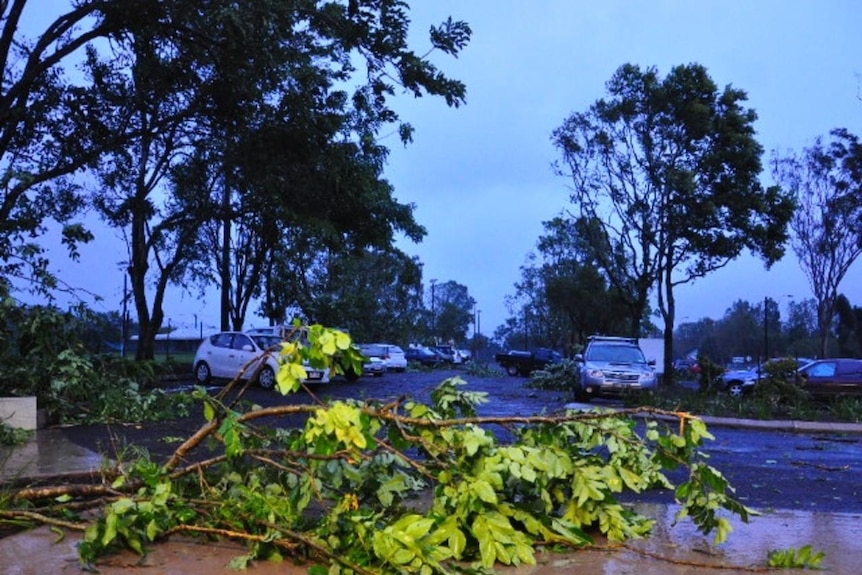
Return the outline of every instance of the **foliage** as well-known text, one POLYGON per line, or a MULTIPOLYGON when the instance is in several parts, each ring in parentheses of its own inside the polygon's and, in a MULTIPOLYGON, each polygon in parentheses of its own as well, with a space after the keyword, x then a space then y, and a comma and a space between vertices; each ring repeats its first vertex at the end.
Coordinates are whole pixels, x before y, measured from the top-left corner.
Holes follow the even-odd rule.
POLYGON ((432 340, 438 342, 446 342, 453 341, 457 343, 465 341, 468 328, 474 320, 475 300, 470 294, 467 287, 452 280, 439 283, 432 281, 431 294, 431 313, 429 331, 432 340))
POLYGON ((0 376, 0 393, 13 396, 36 396, 38 405, 47 411, 50 420, 62 422, 109 421, 131 422, 174 418, 187 412, 192 400, 187 394, 168 394, 161 390, 146 391, 158 379, 159 369, 154 362, 136 362, 95 352, 101 345, 98 338, 94 338, 89 320, 91 314, 83 308, 65 312, 53 307, 19 305, 10 298, 0 301, 0 339, 3 343, 0 358, 4 368, 0 376))
POLYGON ((319 257, 327 260, 326 265, 317 266, 319 273, 302 275, 309 294, 303 297, 303 309, 322 324, 338 326, 347 330, 356 342, 395 342, 418 341, 425 335, 420 328, 423 309, 421 284, 421 265, 417 259, 397 250, 367 250, 357 253, 322 253, 319 257))
POLYGON ((763 257, 768 266, 781 258, 787 237, 786 228, 793 211, 793 200, 776 187, 764 189, 759 182, 762 149, 755 138, 755 112, 742 106, 748 97, 743 91, 727 86, 720 91, 701 64, 676 65, 663 79, 656 69, 627 64, 621 66, 607 83, 608 98, 596 101, 586 112, 572 114, 553 134, 553 141, 563 157, 557 173, 571 179, 571 198, 579 225, 595 249, 594 253, 608 279, 630 303, 633 335, 640 333, 639 323, 654 288, 658 293, 658 308, 665 322, 665 373, 671 373, 673 328, 675 324, 674 288, 725 266, 747 249, 763 257))
POLYGON ((715 363, 708 357, 704 355, 699 355, 697 360, 699 368, 698 377, 699 388, 702 393, 714 393, 719 387, 719 378, 724 373, 725 369, 721 366, 715 363))
MULTIPOLYGON (((716 319, 704 318, 694 321, 685 321, 677 326, 674 335, 674 348, 684 353, 695 350, 700 354, 708 356, 720 364, 729 364, 733 358, 742 357, 754 362, 764 354, 764 300, 753 302, 738 299, 727 309, 722 317, 716 319)), ((817 357, 818 337, 816 302, 813 298, 786 300, 788 314, 784 316, 776 300, 766 297, 767 309, 769 353, 773 356, 817 357)), ((842 325, 849 328, 846 336, 851 347, 853 335, 852 321, 848 320, 842 325)))
POLYGON ((0 446, 12 446, 19 445, 27 441, 32 436, 33 432, 29 430, 24 429, 7 425, 4 421, 0 421, 0 446))
POLYGON ((147 544, 174 533, 220 534, 248 541, 248 554, 238 562, 288 555, 330 564, 335 573, 368 569, 384 572, 450 572, 449 561, 469 561, 478 566, 533 564, 535 545, 589 546, 594 531, 618 541, 647 534, 653 522, 632 512, 616 498, 625 491, 639 492, 655 486, 672 487, 662 470, 690 466, 689 478, 675 487, 682 504, 680 517, 690 517, 703 532, 715 532, 718 543, 729 535, 730 524, 716 513, 725 508, 747 519, 749 511, 732 499, 732 490, 719 472, 700 461, 697 445, 711 437, 698 419, 682 419, 678 434, 649 421, 642 437, 628 416, 611 413, 572 414, 555 418, 526 418, 513 443, 502 444, 475 414, 483 395, 460 390, 462 379, 445 380, 434 392, 433 405, 346 401, 317 406, 297 406, 266 410, 270 414, 301 410, 310 414, 303 430, 265 430, 251 425, 259 413, 231 411, 214 399, 204 397, 211 438, 219 440, 225 453, 194 473, 141 460, 113 481, 112 489, 131 493, 110 503, 99 520, 89 526, 79 552, 85 565, 119 544, 143 553, 147 544), (430 489, 434 496, 426 508, 417 507, 416 497, 430 489), (418 447, 424 456, 410 455, 418 447))
POLYGON ((820 569, 825 555, 823 552, 814 552, 812 546, 808 545, 798 549, 792 548, 784 550, 774 550, 769 552, 768 557, 768 566, 773 568, 812 569, 820 569))
POLYGON ((597 333, 626 333, 628 329, 625 301, 610 284, 592 253, 593 248, 574 222, 560 216, 543 223, 545 234, 537 241, 536 252, 528 254, 526 264, 520 267, 521 278, 515 285, 515 294, 506 298, 507 308, 512 315, 497 335, 505 348, 512 349, 538 347, 572 350, 585 342, 588 336, 597 333))
POLYGON ((293 332, 288 333, 279 353, 281 367, 277 376, 277 388, 284 395, 298 391, 302 385, 302 381, 307 379, 306 364, 315 369, 331 368, 336 375, 343 375, 349 373, 362 373, 364 360, 361 352, 352 342, 350 335, 340 330, 327 328, 319 324, 304 326, 297 319, 293 325, 293 332), (296 332, 301 332, 301 337, 295 337, 296 332))
POLYGON ((797 406, 811 401, 810 394, 805 390, 797 379, 798 362, 791 357, 767 362, 763 367, 763 373, 754 388, 753 393, 756 398, 763 400, 776 407, 797 406))
POLYGON ((529 379, 525 385, 531 388, 563 391, 569 393, 578 388, 580 373, 580 364, 574 360, 564 359, 563 361, 549 365, 542 369, 532 372, 529 379))
POLYGON ((799 155, 791 153, 781 157, 776 153, 772 163, 773 178, 794 195, 799 206, 790 222, 793 233, 792 246, 807 277, 817 303, 817 313, 820 341, 818 357, 828 357, 828 341, 840 285, 850 267, 862 252, 862 153, 862 144, 856 136, 843 129, 836 129, 830 132, 830 140, 826 142, 819 138, 799 155))
MULTIPOLYGON (((45 510, 65 517, 87 497, 107 495, 101 513, 87 525, 78 553, 85 568, 111 550, 122 546, 144 554, 148 545, 175 534, 228 538, 247 543, 247 552, 232 563, 237 568, 259 559, 289 558, 316 565, 313 572, 346 573, 450 573, 470 565, 474 568, 535 563, 535 547, 565 548, 589 546, 598 532, 615 541, 647 535, 654 522, 621 502, 621 495, 656 488, 674 489, 681 505, 679 514, 722 543, 730 532, 730 522, 718 512, 725 509, 747 521, 750 511, 733 498, 733 489, 718 471, 707 465, 699 446, 712 438, 702 420, 680 413, 647 411, 566 413, 558 416, 479 417, 477 407, 488 400, 485 394, 468 391, 460 378, 450 378, 433 390, 431 405, 408 399, 347 401, 259 408, 231 400, 234 385, 213 396, 197 390, 206 421, 161 465, 142 455, 106 472, 105 480, 99 487, 27 490, 11 495, 11 502, 57 497, 45 510), (305 424, 298 428, 272 428, 255 422, 293 414, 305 415, 305 424), (664 471, 686 469, 679 484, 673 485, 664 471), (677 419, 669 426, 649 418, 650 412, 677 419), (633 415, 648 417, 637 425, 633 415)), ((289 352, 279 377, 282 390, 294 389, 296 355, 334 359, 344 348, 340 331, 310 328, 307 349, 289 352)), ((14 510, 5 510, 4 517, 15 519, 14 510)))
MULTIPOLYGON (((36 241, 46 230, 46 221, 53 220, 62 225, 62 242, 73 259, 77 258, 79 244, 92 240, 93 235, 74 219, 84 206, 79 187, 72 176, 92 163, 105 144, 104 120, 111 114, 94 101, 85 86, 73 84, 58 67, 91 41, 98 41, 114 34, 122 21, 102 19, 104 2, 80 1, 60 18, 49 24, 38 38, 28 38, 28 27, 21 22, 29 13, 26 0, 12 3, 4 2, 0 11, 0 23, 6 47, 2 52, 3 83, 0 104, 0 165, 3 192, 0 196, 0 278, 16 277, 32 282, 33 289, 47 293, 56 288, 67 289, 49 272, 47 255, 43 246, 36 241)), ((44 11, 44 4, 32 8, 44 11)))
POLYGON ((494 365, 473 360, 468 362, 464 368, 464 372, 466 376, 487 377, 494 377, 502 375, 504 372, 494 365))
POLYGON ((304 296, 313 292, 306 275, 292 276, 275 269, 283 256, 305 264, 307 253, 292 257, 306 247, 289 243, 294 237, 311 238, 321 259, 374 249, 389 250, 397 232, 417 242, 426 232, 414 221, 413 206, 398 203, 382 174, 388 150, 377 142, 381 131, 395 128, 407 144, 413 129, 397 115, 390 101, 397 85, 415 95, 441 96, 452 107, 464 103, 465 85, 449 78, 428 59, 434 51, 456 56, 470 40, 470 27, 451 19, 429 30, 430 49, 417 54, 409 44, 409 6, 397 0, 359 0, 346 4, 260 1, 252 8, 218 0, 201 11, 198 1, 153 4, 151 12, 136 7, 127 29, 100 55, 93 51, 87 67, 104 102, 113 104, 133 121, 113 128, 138 135, 117 148, 100 164, 103 183, 95 202, 111 225, 123 229, 129 240, 129 273, 141 330, 140 358, 152 358, 151 341, 163 321, 161 303, 166 286, 192 278, 202 285, 218 284, 221 290, 221 329, 242 329, 251 301, 262 299, 268 317, 282 323, 288 309, 300 309, 305 317, 320 318, 304 296))
POLYGON ((650 393, 633 395, 626 398, 626 405, 630 407, 639 406, 649 406, 667 410, 682 411, 708 416, 739 418, 761 420, 773 420, 780 419, 802 421, 813 421, 862 423, 862 401, 857 397, 845 397, 835 398, 829 401, 820 401, 809 398, 806 394, 799 394, 802 390, 793 388, 792 382, 787 382, 790 389, 786 398, 776 400, 777 395, 769 394, 760 395, 756 391, 741 398, 733 398, 728 393, 715 389, 710 393, 705 393, 683 386, 663 386, 650 393))

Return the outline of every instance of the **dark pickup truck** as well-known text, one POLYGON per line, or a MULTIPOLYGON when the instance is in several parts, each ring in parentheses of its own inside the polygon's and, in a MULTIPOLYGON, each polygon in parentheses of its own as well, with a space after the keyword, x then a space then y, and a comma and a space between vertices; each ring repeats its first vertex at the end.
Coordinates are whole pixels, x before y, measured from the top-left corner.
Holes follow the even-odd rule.
POLYGON ((560 362, 563 358, 561 354, 551 349, 545 348, 537 348, 532 351, 526 351, 514 350, 504 353, 496 353, 495 360, 500 366, 504 368, 509 375, 514 376, 518 375, 525 376, 529 376, 531 372, 544 368, 549 365, 560 362))

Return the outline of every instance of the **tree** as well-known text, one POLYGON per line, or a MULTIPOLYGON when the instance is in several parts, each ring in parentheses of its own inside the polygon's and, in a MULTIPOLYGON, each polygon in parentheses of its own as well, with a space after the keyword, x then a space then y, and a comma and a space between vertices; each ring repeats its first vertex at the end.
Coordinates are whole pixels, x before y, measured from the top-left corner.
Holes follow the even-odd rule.
POLYGON ((665 373, 672 373, 672 335, 675 316, 674 288, 721 268, 748 249, 761 256, 768 266, 782 257, 787 225, 794 203, 776 187, 764 189, 759 182, 762 149, 754 137, 755 112, 742 106, 747 94, 729 86, 719 91, 703 66, 695 64, 675 66, 663 80, 655 69, 627 64, 620 67, 607 84, 609 98, 596 101, 586 112, 572 114, 552 135, 553 142, 563 156, 556 172, 572 180, 570 198, 578 215, 591 225, 593 241, 605 256, 599 260, 612 284, 642 311, 633 315, 632 335, 640 335, 638 318, 642 317, 651 290, 656 289, 659 309, 665 324, 665 373))
POLYGON ((821 137, 799 154, 789 152, 785 155, 774 153, 772 164, 773 177, 795 196, 798 207, 790 223, 793 233, 792 246, 807 277, 817 304, 817 314, 820 340, 819 345, 819 357, 828 357, 828 341, 840 285, 850 267, 862 252, 862 146, 857 137, 841 128, 830 132, 830 140, 825 143, 821 137))
POLYGON ((475 299, 470 296, 467 287, 452 280, 443 283, 435 284, 432 290, 432 335, 437 342, 446 342, 453 341, 459 344, 465 341, 467 332, 473 321, 473 311, 476 305, 475 299))
MULTIPOLYGON (((379 130, 400 120, 387 103, 396 82, 416 95, 442 95, 450 105, 461 105, 465 95, 464 84, 447 78, 423 56, 416 56, 407 45, 407 6, 396 1, 350 3, 353 9, 334 3, 308 9, 302 2, 259 2, 251 8, 226 1, 200 12, 197 1, 188 0, 171 4, 154 3, 150 12, 139 13, 135 5, 129 26, 111 46, 113 62, 133 62, 126 80, 123 70, 99 61, 94 51, 87 63, 104 102, 112 102, 133 119, 129 144, 112 148, 114 159, 102 173, 110 199, 97 201, 112 224, 129 227, 130 274, 141 331, 140 357, 152 357, 152 340, 163 320, 161 304, 168 282, 178 283, 191 271, 189 264, 201 253, 214 253, 214 273, 196 267, 198 277, 218 282, 222 292, 222 329, 241 329, 250 301, 265 292, 267 263, 288 226, 307 225, 343 250, 389 245, 397 229, 417 241, 424 232, 412 218, 412 206, 398 205, 381 173, 387 150, 375 143, 379 130), (343 89, 356 74, 358 64, 363 64, 364 79, 351 94, 343 89), (155 289, 151 307, 146 296, 153 285, 155 289)), ((431 47, 455 55, 469 40, 469 26, 450 20, 431 30, 431 47)), ((403 140, 410 140, 411 126, 401 123, 398 128, 403 140)))
POLYGON ((859 357, 862 350, 862 330, 859 329, 862 324, 862 308, 852 306, 847 298, 843 295, 839 295, 836 301, 836 336, 838 347, 838 351, 836 355, 839 357, 859 357))
POLYGON ((389 251, 367 250, 358 254, 336 253, 322 256, 326 261, 319 267, 326 272, 312 277, 310 281, 315 297, 303 311, 318 324, 337 325, 347 330, 356 342, 392 342, 397 343, 413 341, 420 335, 416 328, 423 313, 421 285, 421 264, 414 258, 394 249, 389 251))
POLYGON ((577 222, 560 216, 543 223, 546 234, 539 238, 535 252, 527 255, 527 264, 521 267, 521 280, 515 284, 516 293, 507 299, 507 305, 512 316, 502 334, 509 348, 550 347, 571 352, 584 343, 589 335, 600 333, 617 333, 625 328, 627 316, 621 311, 625 309, 623 300, 609 284, 593 255, 594 246, 590 245, 577 222))
MULTIPOLYGON (((74 83, 62 73, 64 65, 80 57, 84 49, 107 38, 114 38, 129 22, 117 8, 127 3, 101 0, 78 0, 31 38, 25 36, 22 24, 29 4, 27 0, 13 0, 0 6, 0 61, 3 67, 3 83, 0 91, 0 173, 3 183, 0 193, 0 277, 18 277, 31 282, 36 289, 47 294, 59 284, 48 271, 48 262, 43 248, 34 239, 42 235, 51 219, 63 225, 62 238, 72 257, 77 257, 77 243, 93 240, 92 234, 73 220, 85 203, 75 175, 92 166, 105 149, 115 146, 129 134, 112 130, 108 123, 123 123, 123 111, 103 104, 86 82, 74 83)), ((43 2, 32 9, 44 11, 43 2)))

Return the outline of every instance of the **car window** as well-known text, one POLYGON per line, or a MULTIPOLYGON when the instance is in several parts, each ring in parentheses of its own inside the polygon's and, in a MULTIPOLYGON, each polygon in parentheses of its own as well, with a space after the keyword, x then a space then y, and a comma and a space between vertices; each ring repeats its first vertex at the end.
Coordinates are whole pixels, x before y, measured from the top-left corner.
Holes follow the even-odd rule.
POLYGON ((389 346, 389 353, 402 354, 404 353, 402 349, 399 346, 395 345, 391 345, 393 346, 389 346))
POLYGON ((252 335, 252 339, 256 342, 259 348, 266 350, 274 347, 282 343, 282 338, 278 336, 274 335, 252 335))
POLYGON ((214 347, 227 348, 231 348, 231 342, 233 338, 233 334, 227 333, 220 333, 213 335, 210 339, 211 343, 214 347))
POLYGON ((838 363, 837 372, 840 375, 859 375, 862 371, 862 362, 854 361, 846 361, 838 363))
POLYGON ((250 337, 243 334, 235 334, 233 339, 232 348, 240 350, 247 346, 255 347, 254 346, 250 337))
POLYGON ((385 350, 382 346, 370 344, 361 344, 358 346, 363 355, 370 357, 383 357, 385 354, 385 350))
POLYGON ((807 370, 808 375, 814 377, 834 377, 836 370, 836 362, 821 362, 810 366, 807 370))

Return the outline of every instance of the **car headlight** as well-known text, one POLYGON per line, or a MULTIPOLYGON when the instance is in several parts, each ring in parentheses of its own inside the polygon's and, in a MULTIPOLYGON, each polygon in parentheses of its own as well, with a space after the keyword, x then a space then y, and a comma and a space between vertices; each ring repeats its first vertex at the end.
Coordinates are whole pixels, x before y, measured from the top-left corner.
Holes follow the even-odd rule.
POLYGON ((656 377, 654 373, 642 373, 639 377, 639 383, 643 385, 648 385, 654 383, 656 377))
POLYGON ((588 369, 586 372, 587 377, 595 379, 604 379, 604 375, 602 370, 598 369, 588 369))

